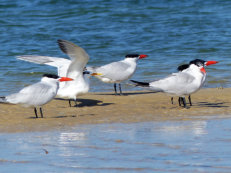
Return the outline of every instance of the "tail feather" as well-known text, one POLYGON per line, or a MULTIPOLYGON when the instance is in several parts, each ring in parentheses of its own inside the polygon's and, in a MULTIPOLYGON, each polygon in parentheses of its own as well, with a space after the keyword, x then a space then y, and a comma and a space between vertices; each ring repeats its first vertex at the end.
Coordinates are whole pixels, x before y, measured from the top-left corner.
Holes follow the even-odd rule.
POLYGON ((133 80, 129 80, 136 84, 136 86, 149 87, 150 86, 149 83, 145 82, 141 82, 133 80))
POLYGON ((6 103, 7 102, 5 97, 3 96, 4 97, 0 97, 0 103, 6 103))

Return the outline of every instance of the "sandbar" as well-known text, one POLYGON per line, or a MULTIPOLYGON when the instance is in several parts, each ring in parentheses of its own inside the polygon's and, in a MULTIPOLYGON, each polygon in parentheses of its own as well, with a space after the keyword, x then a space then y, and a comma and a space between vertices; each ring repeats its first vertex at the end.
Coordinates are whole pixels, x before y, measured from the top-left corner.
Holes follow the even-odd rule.
POLYGON ((19 105, 5 104, 0 104, 0 133, 31 132, 68 129, 83 124, 117 123, 134 123, 139 122, 162 121, 187 120, 212 116, 221 117, 229 117, 231 110, 231 88, 206 88, 199 91, 191 96, 193 104, 190 108, 179 107, 177 97, 174 97, 174 103, 172 104, 169 96, 163 93, 156 93, 148 91, 136 91, 124 92, 124 96, 115 96, 113 92, 109 93, 109 92, 104 93, 102 92, 90 93, 78 97, 78 107, 69 107, 68 100, 57 98, 45 105, 43 107, 44 118, 35 118, 33 108, 25 108, 19 105))

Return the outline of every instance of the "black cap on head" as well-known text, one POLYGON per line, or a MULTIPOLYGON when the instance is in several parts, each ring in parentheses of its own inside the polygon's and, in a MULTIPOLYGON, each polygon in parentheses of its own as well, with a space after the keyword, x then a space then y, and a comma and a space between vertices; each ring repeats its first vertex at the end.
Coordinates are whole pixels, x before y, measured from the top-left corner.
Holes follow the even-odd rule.
POLYGON ((57 79, 60 77, 54 74, 44 74, 43 77, 45 77, 57 79))
POLYGON ((206 61, 200 59, 196 59, 192 61, 191 60, 189 64, 194 64, 200 67, 200 66, 204 66, 206 61))
POLYGON ((90 74, 90 72, 88 71, 83 71, 83 75, 86 74, 90 74))
POLYGON ((128 54, 124 57, 129 58, 135 58, 139 57, 139 54, 128 54))
POLYGON ((185 64, 178 66, 177 70, 180 71, 182 71, 188 68, 189 66, 189 64, 185 64))

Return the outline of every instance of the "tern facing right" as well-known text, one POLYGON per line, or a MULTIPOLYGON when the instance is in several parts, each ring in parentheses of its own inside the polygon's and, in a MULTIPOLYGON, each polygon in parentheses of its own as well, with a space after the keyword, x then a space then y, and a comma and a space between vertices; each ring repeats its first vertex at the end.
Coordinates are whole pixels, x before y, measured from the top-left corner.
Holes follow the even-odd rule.
POLYGON ((22 89, 17 93, 9 95, 4 97, 0 97, 0 102, 16 104, 20 104, 25 107, 34 107, 34 111, 36 118, 38 118, 37 111, 37 107, 39 107, 41 116, 41 118, 43 118, 42 105, 46 104, 52 100, 56 95, 59 88, 59 82, 72 81, 73 79, 65 77, 60 77, 56 75, 50 74, 44 74, 40 82, 38 82, 32 85, 26 87, 22 89))
MULTIPOLYGON (((146 87, 151 90, 155 91, 162 92, 172 95, 176 95, 177 96, 182 97, 182 99, 184 107, 186 107, 186 104, 185 97, 189 95, 198 91, 203 85, 206 73, 205 69, 204 68, 205 64, 198 60, 194 60, 189 63, 189 67, 181 72, 171 74, 171 75, 165 78, 161 79, 160 80, 148 83, 131 80, 132 82, 136 83, 136 86, 139 86, 146 87)), ((211 61, 206 61, 209 62, 213 62, 211 61)))
MULTIPOLYGON (((218 61, 205 61, 200 59, 196 59, 192 61, 188 64, 185 64, 178 66, 177 70, 180 72, 187 70, 189 67, 191 62, 195 61, 202 62, 200 63, 204 64, 205 67, 208 66, 218 63, 218 61)), ((189 95, 188 98, 190 106, 192 106, 191 95, 189 95)), ((206 78, 206 73, 202 74, 204 75, 203 82, 202 80, 202 85, 204 85, 206 78)), ((179 102, 179 106, 181 106, 182 98, 183 97, 179 97, 178 102, 179 102)), ((171 101, 173 105, 173 97, 171 97, 171 101)))
POLYGON ((71 108, 71 99, 75 99, 74 100, 76 104, 76 97, 81 94, 84 94, 88 92, 90 87, 89 81, 88 72, 84 69, 89 59, 89 56, 84 49, 69 41, 65 40, 57 40, 58 44, 61 50, 70 57, 70 61, 69 59, 54 57, 47 56, 27 55, 17 56, 17 59, 39 64, 43 64, 51 66, 57 67, 59 77, 60 76, 65 76, 69 77, 73 79, 73 81, 69 82, 65 82, 61 84, 59 89, 57 95, 58 96, 62 98, 69 98, 69 105, 71 108))
POLYGON ((117 89, 116 84, 118 83, 119 85, 120 95, 122 95, 121 85, 120 83, 130 78, 135 72, 137 65, 137 60, 142 59, 147 57, 147 55, 141 54, 142 55, 136 54, 130 54, 126 55, 124 60, 119 61, 110 63, 99 67, 87 67, 87 71, 88 69, 92 74, 94 76, 101 80, 102 82, 109 83, 114 83, 115 96, 116 94, 117 96, 117 89))

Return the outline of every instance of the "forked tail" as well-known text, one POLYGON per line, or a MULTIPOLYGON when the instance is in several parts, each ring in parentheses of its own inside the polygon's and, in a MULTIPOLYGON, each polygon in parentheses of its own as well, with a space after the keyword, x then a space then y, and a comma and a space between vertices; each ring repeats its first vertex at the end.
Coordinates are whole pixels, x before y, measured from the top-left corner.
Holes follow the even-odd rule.
POLYGON ((6 103, 6 98, 3 96, 1 96, 0 99, 0 103, 6 103))
POLYGON ((136 84, 135 86, 148 87, 149 87, 149 83, 145 82, 141 82, 133 80, 129 80, 136 84))

